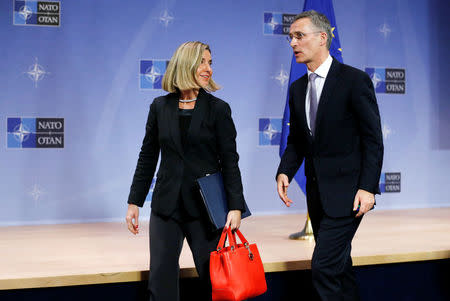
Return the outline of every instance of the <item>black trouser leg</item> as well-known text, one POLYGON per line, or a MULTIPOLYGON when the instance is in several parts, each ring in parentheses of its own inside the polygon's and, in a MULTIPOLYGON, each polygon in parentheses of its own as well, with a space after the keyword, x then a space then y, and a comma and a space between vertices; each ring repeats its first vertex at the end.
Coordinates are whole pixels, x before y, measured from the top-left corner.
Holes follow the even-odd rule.
POLYGON ((315 176, 311 176, 307 181, 308 211, 310 216, 315 238, 316 244, 312 260, 312 266, 313 284, 321 300, 341 300, 350 301, 359 300, 359 294, 355 276, 352 268, 351 249, 351 242, 361 221, 361 218, 356 219, 352 216, 340 218, 332 218, 327 216, 322 207, 318 186, 315 176))
POLYGON ((150 301, 179 301, 179 258, 182 247, 184 236, 180 225, 174 219, 162 217, 152 212, 150 219, 150 268, 149 281, 150 301))
POLYGON ((307 193, 307 203, 308 213, 311 220, 311 223, 315 240, 316 242, 320 226, 320 222, 323 218, 324 214, 320 200, 320 196, 315 177, 312 177, 312 179, 308 179, 306 187, 307 193))
POLYGON ((351 256, 347 262, 347 266, 345 271, 342 276, 342 284, 343 296, 344 296, 343 300, 347 301, 360 300, 359 296, 359 292, 355 274, 353 270, 352 261, 351 256))
POLYGON ((199 292, 199 297, 195 300, 211 300, 211 296, 212 290, 211 286, 209 266, 210 258, 210 253, 216 249, 222 231, 217 231, 211 232, 204 221, 200 219, 195 220, 183 224, 183 230, 193 255, 194 260, 197 272, 198 272, 202 287, 201 292, 199 292))
POLYGON ((312 267, 313 283, 322 301, 340 300, 359 300, 357 287, 354 274, 352 269, 351 252, 351 243, 355 233, 360 223, 361 218, 348 217, 338 218, 332 218, 324 215, 320 222, 318 231, 317 238, 312 260, 312 267))

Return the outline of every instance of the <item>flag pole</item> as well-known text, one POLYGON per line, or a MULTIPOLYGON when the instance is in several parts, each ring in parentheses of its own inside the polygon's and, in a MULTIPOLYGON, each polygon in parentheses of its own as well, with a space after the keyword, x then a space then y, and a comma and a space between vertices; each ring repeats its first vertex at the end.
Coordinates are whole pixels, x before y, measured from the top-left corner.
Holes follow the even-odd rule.
POLYGON ((294 233, 289 235, 289 239, 294 240, 302 240, 313 241, 314 239, 313 230, 311 222, 308 211, 307 214, 307 218, 303 229, 299 232, 294 233))

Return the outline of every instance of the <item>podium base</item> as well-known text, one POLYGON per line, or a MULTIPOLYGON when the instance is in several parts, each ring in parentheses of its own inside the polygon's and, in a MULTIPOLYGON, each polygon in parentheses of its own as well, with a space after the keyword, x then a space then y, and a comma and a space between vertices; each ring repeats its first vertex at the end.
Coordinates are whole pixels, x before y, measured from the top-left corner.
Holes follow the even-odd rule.
POLYGON ((309 217, 309 214, 307 214, 307 219, 304 227, 302 231, 294 233, 290 235, 289 234, 289 239, 294 240, 300 240, 313 241, 314 239, 313 231, 311 221, 309 217))

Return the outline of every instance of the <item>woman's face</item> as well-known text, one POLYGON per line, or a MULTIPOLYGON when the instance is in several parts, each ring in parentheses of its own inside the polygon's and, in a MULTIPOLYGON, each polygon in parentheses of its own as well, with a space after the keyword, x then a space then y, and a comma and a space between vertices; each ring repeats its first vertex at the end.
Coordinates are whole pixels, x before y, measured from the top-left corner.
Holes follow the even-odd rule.
POLYGON ((213 72, 211 66, 212 62, 211 55, 209 51, 210 50, 205 50, 202 55, 202 56, 201 62, 197 70, 196 75, 196 79, 198 82, 200 86, 204 88, 208 86, 210 78, 211 78, 213 72))

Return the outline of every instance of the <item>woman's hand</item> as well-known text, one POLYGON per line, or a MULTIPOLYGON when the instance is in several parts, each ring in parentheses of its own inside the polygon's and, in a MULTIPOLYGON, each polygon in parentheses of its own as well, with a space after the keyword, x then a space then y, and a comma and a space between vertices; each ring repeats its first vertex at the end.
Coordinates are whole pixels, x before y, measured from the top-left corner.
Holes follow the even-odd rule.
POLYGON ((225 223, 225 228, 230 227, 232 231, 238 229, 239 229, 241 221, 241 211, 239 210, 230 210, 228 213, 227 218, 226 225, 225 223))
POLYGON ((138 224, 139 210, 138 206, 133 204, 129 204, 128 207, 126 218, 127 225, 130 232, 136 235, 137 234, 139 233, 139 228, 138 230, 139 225, 138 224), (134 219, 134 223, 133 221, 134 219))

